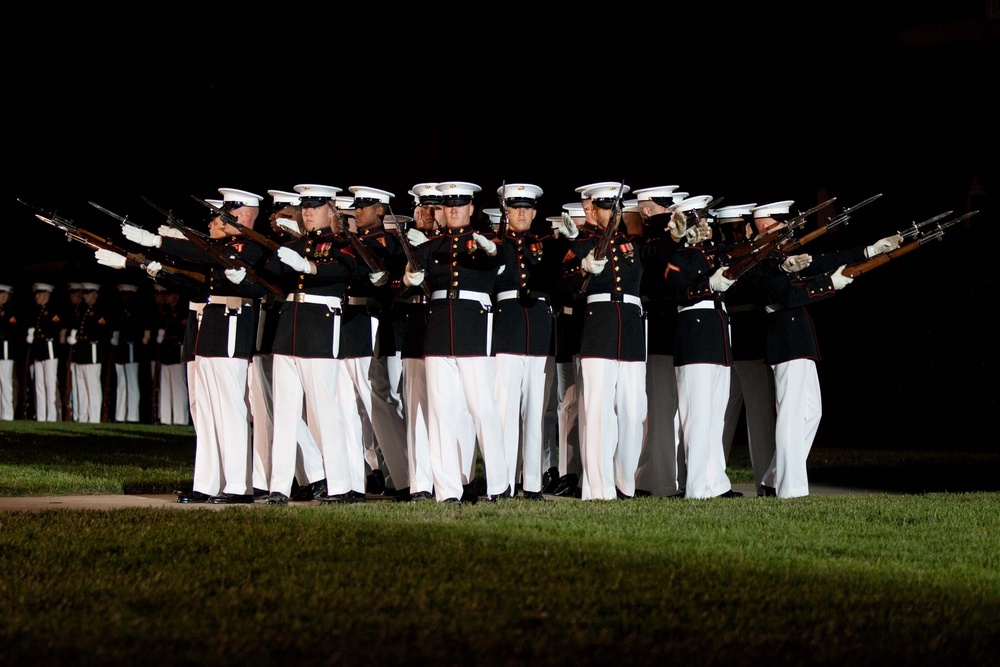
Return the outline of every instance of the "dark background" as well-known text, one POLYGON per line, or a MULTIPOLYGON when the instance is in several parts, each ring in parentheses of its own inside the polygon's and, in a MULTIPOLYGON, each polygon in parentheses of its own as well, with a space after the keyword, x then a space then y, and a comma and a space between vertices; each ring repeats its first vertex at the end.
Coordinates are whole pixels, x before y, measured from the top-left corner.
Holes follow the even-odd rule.
POLYGON ((392 191, 395 212, 412 213, 407 190, 420 181, 463 180, 482 185, 477 207, 497 207, 495 192, 502 182, 534 182, 544 189, 538 216, 556 215, 581 184, 622 179, 634 189, 674 183, 686 192, 724 197, 729 204, 793 199, 799 211, 835 195, 837 210, 880 192, 883 196, 842 229, 807 247, 812 252, 870 242, 943 211, 979 209, 980 215, 899 261, 860 278, 836 298, 809 308, 819 330, 825 413, 818 442, 831 446, 966 448, 997 445, 997 333, 992 306, 998 288, 993 248, 998 172, 995 91, 1000 39, 996 2, 970 1, 929 10, 902 5, 873 11, 844 5, 772 12, 753 7, 736 14, 717 5, 616 8, 612 17, 584 8, 544 25, 531 7, 503 6, 496 20, 471 24, 458 9, 387 9, 349 16, 285 14, 273 7, 251 16, 164 12, 149 18, 95 15, 89 7, 58 14, 39 8, 12 29, 7 77, 8 238, 0 248, 0 281, 15 284, 17 303, 25 304, 34 280, 119 282, 124 274, 102 270, 89 251, 33 217, 15 198, 61 213, 88 230, 127 245, 116 223, 87 205, 92 200, 154 231, 163 220, 140 197, 147 196, 196 226, 207 212, 190 197, 215 198, 221 186, 261 193, 305 183, 372 186, 392 191))

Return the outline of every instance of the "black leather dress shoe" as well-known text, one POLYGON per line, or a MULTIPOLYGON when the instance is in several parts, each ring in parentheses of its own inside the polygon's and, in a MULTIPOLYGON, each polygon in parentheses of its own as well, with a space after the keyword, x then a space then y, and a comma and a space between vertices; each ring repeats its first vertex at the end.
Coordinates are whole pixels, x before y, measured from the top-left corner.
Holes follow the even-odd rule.
POLYGON ((463 493, 460 499, 461 502, 469 504, 474 504, 478 502, 479 494, 475 484, 467 484, 463 486, 463 493))
POLYGON ((209 501, 211 497, 207 494, 195 491, 189 491, 191 492, 182 493, 177 496, 176 502, 188 504, 199 503, 204 503, 209 501))
POLYGON ((324 505, 335 504, 341 504, 366 503, 366 494, 352 490, 342 494, 328 495, 320 501, 324 505))
POLYGON ((450 497, 452 498, 447 498, 442 501, 441 502, 445 504, 461 504, 461 501, 457 498, 450 497))
POLYGON ((252 504, 254 501, 254 497, 251 493, 246 495, 240 494, 222 493, 210 498, 210 502, 213 504, 252 504))
POLYGON ((716 497, 723 498, 734 498, 743 497, 743 493, 732 489, 716 497))
POLYGON ((292 491, 291 500, 298 502, 309 502, 313 500, 321 499, 327 495, 327 483, 325 478, 304 486, 300 486, 292 491))
POLYGON ((405 487, 405 488, 393 491, 392 497, 394 502, 409 502, 411 498, 409 487, 405 487))
POLYGON ((652 493, 646 490, 637 488, 635 491, 635 497, 651 497, 652 493))
POLYGON ((542 482, 542 493, 546 493, 550 494, 553 493, 559 481, 560 476, 557 467, 551 467, 543 473, 542 482))
POLYGON ((375 470, 367 476, 366 493, 381 494, 386 490, 384 475, 381 470, 375 470))
POLYGON ((625 495, 621 490, 616 487, 616 497, 621 500, 624 500, 631 499, 635 496, 625 495))
POLYGON ((561 477, 552 493, 554 495, 562 497, 574 496, 578 483, 578 476, 571 473, 561 477))
POLYGON ((288 496, 279 492, 272 492, 264 499, 264 503, 268 505, 287 505, 289 500, 288 496))
POLYGON ((269 495, 268 491, 264 489, 260 489, 255 487, 253 490, 253 497, 256 499, 260 499, 265 498, 269 495))
POLYGON ((430 492, 424 491, 420 491, 410 495, 409 502, 416 503, 426 501, 433 500, 434 496, 430 492))
POLYGON ((529 491, 525 491, 522 496, 525 500, 539 501, 546 502, 542 492, 539 491, 535 492, 529 491))
POLYGON ((760 485, 758 488, 758 497, 776 497, 776 489, 777 488, 765 485, 760 485))
POLYGON ((484 502, 491 503, 495 503, 503 500, 507 500, 513 497, 511 488, 508 484, 508 486, 501 494, 491 495, 487 495, 484 502))

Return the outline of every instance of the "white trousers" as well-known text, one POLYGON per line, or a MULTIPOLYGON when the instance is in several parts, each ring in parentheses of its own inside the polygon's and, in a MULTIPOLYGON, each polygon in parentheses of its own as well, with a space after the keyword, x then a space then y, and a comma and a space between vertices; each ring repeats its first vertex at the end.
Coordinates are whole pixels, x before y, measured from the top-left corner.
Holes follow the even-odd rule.
POLYGON ((720 364, 686 364, 676 368, 678 388, 678 407, 687 467, 687 477, 685 487, 685 497, 699 499, 716 497, 731 490, 732 486, 727 474, 722 439, 726 406, 728 402, 730 379, 730 368, 720 364))
MULTIPOLYGON (((313 441, 319 444, 329 495, 340 494, 353 490, 364 492, 364 469, 363 448, 359 439, 344 438, 344 416, 338 403, 339 376, 343 373, 343 361, 330 358, 304 358, 275 354, 273 358, 273 441, 272 445, 270 491, 290 495, 296 472, 303 412, 313 441)), ((311 455, 309 467, 315 477, 315 457, 311 455)))
POLYGON ((58 368, 58 359, 53 358, 33 362, 36 414, 36 421, 58 422, 60 418, 59 411, 57 374, 58 368))
POLYGON ((139 382, 138 374, 139 366, 138 361, 121 364, 115 364, 117 384, 116 395, 115 422, 139 422, 140 397, 139 382))
POLYGON ((503 424, 505 455, 509 485, 515 489, 520 469, 523 490, 527 492, 540 492, 542 482, 542 454, 547 387, 546 364, 549 357, 506 354, 498 354, 495 358, 495 390, 494 395, 503 424))
POLYGON ((407 431, 407 450, 408 472, 411 493, 424 492, 432 493, 434 489, 428 438, 428 425, 427 386, 424 360, 419 358, 403 358, 403 402, 407 431))
POLYGON ((181 363, 165 365, 161 364, 159 368, 159 400, 158 411, 160 424, 171 425, 186 425, 190 424, 189 399, 185 365, 181 363))
POLYGON ((579 416, 579 391, 581 386, 579 357, 574 357, 572 362, 560 362, 556 364, 556 386, 559 447, 558 459, 560 476, 575 474, 579 479, 582 475, 582 455, 580 447, 579 416))
POLYGON ((398 353, 393 356, 374 356, 371 360, 368 377, 371 391, 371 408, 370 419, 376 442, 386 466, 394 488, 398 490, 410 487, 409 471, 407 459, 407 440, 406 425, 401 387, 402 365, 402 358, 398 353))
POLYGON ((251 467, 252 449, 248 393, 248 381, 249 361, 240 358, 198 357, 194 369, 196 407, 194 411, 194 424, 197 434, 197 450, 204 448, 209 468, 220 470, 220 488, 210 489, 194 487, 196 491, 215 495, 221 492, 243 495, 252 493, 251 467))
POLYGON ((0 359, 0 420, 7 421, 15 420, 14 383, 14 361, 11 359, 0 359))
MULTIPOLYGON (((345 436, 362 443, 364 463, 373 471, 381 468, 379 454, 370 417, 372 409, 372 395, 368 375, 372 357, 343 359, 338 389, 338 402, 341 406, 344 419, 345 436)), ((354 490, 361 491, 365 490, 363 486, 354 490)))
POLYGON ((425 359, 428 394, 429 442, 436 497, 440 501, 450 498, 461 498, 463 475, 468 477, 469 471, 467 454, 463 457, 461 437, 467 423, 462 416, 463 402, 476 428, 476 433, 483 459, 488 495, 498 495, 507 488, 509 478, 506 468, 502 423, 493 394, 495 375, 494 359, 490 357, 446 357, 432 356, 425 359))
POLYGON ((597 358, 582 358, 581 373, 583 388, 581 395, 582 406, 580 412, 583 467, 581 500, 617 499, 616 486, 625 496, 633 496, 635 491, 635 475, 642 446, 643 423, 646 419, 647 403, 645 380, 646 362, 626 362, 597 358))
POLYGON ((817 432, 822 416, 822 403, 820 385, 815 361, 807 359, 798 359, 772 366, 775 380, 775 394, 777 405, 774 469, 776 495, 780 498, 794 498, 808 495, 809 491, 806 461, 817 432))
POLYGON ((636 488, 644 490, 656 497, 664 497, 678 494, 685 484, 684 458, 681 444, 680 419, 678 408, 677 379, 672 355, 649 355, 647 359, 646 380, 646 394, 649 407, 643 430, 643 445, 636 473, 636 488))
POLYGON ((775 486, 772 465, 775 451, 776 410, 774 373, 769 365, 762 359, 735 361, 731 371, 731 382, 723 435, 724 453, 728 461, 741 410, 745 408, 745 416, 750 457, 756 485, 775 486))
POLYGON ((73 377, 73 394, 76 398, 77 403, 76 408, 77 421, 84 423, 100 423, 103 400, 102 371, 103 363, 75 363, 73 377))

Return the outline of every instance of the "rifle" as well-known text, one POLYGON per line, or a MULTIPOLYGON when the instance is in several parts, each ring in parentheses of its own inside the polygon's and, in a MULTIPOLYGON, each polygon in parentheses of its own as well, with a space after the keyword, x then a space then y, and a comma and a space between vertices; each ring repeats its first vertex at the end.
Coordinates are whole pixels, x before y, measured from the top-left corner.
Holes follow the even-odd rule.
POLYGON ((344 221, 343 217, 336 208, 335 204, 331 200, 328 204, 333 210, 338 220, 341 232, 345 238, 349 241, 358 257, 362 259, 369 268, 372 273, 382 272, 387 271, 384 263, 358 238, 356 234, 350 230, 350 225, 344 221))
POLYGON ((225 223, 234 227, 240 231, 243 235, 265 248, 273 252, 277 250, 282 245, 274 240, 258 232, 251 227, 248 227, 239 223, 238 218, 230 213, 217 207, 205 200, 194 195, 191 195, 194 200, 202 204, 218 214, 225 223))
MULTIPOLYGON (((74 233, 67 232, 67 236, 73 239, 75 234, 83 238, 81 242, 95 249, 103 248, 125 257, 127 263, 132 263, 145 272, 151 261, 142 254, 131 252, 95 235, 76 227, 74 233)), ((182 276, 203 284, 206 280, 205 275, 199 272, 186 270, 162 264, 160 271, 168 275, 182 276)), ((121 225, 131 224, 126 216, 121 216, 93 202, 87 202, 93 207, 119 221, 121 225)), ((40 216, 35 216, 61 228, 66 221, 62 220, 57 224, 40 216)))
MULTIPOLYGON (((922 234, 914 240, 892 251, 880 254, 862 262, 845 267, 842 274, 850 278, 855 278, 874 269, 911 252, 933 240, 940 240, 943 236, 945 229, 970 218, 977 214, 979 210, 974 210, 942 223, 936 224, 933 231, 922 234)), ((921 225, 926 227, 926 221, 921 225)))
POLYGON ((700 221, 705 211, 709 211, 719 207, 724 198, 723 196, 712 200, 704 206, 684 213, 688 221, 688 226, 683 237, 693 236, 700 221))
MULTIPOLYGON (((387 219, 391 218, 397 225, 397 232, 396 234, 400 241, 407 261, 412 271, 418 272, 423 270, 418 258, 416 256, 412 245, 406 235, 406 227, 413 219, 406 216, 397 216, 393 214, 390 206, 387 219)), ((425 296, 429 298, 431 293, 430 286, 425 279, 421 284, 425 296)))
POLYGON ((780 238, 783 245, 793 240, 795 231, 804 224, 805 220, 811 215, 826 207, 835 201, 838 197, 833 197, 801 213, 785 222, 785 226, 780 229, 762 234, 752 239, 739 244, 734 248, 724 254, 724 259, 728 261, 741 258, 749 254, 756 254, 765 247, 771 250, 777 247, 773 242, 780 238))
POLYGON ((243 268, 246 272, 246 280, 259 285, 281 299, 285 298, 284 291, 260 277, 250 265, 235 255, 227 255, 214 244, 207 240, 173 216, 172 211, 164 209, 143 195, 144 201, 165 216, 168 224, 183 233, 186 238, 211 257, 219 264, 228 269, 236 269, 243 268))
MULTIPOLYGON (((612 215, 603 233, 595 245, 593 250, 595 259, 604 259, 610 247, 611 241, 620 223, 622 212, 622 208, 621 204, 624 187, 624 179, 623 179, 617 192, 615 200, 612 207, 612 215)), ((580 293, 585 293, 589 284, 590 279, 593 274, 588 274, 584 279, 579 289, 580 293)))
POLYGON ((508 212, 505 195, 506 185, 504 180, 499 191, 499 198, 500 204, 499 208, 501 213, 497 230, 497 236, 500 241, 505 241, 508 224, 508 212))
POLYGON ((851 216, 858 209, 873 202, 883 195, 879 193, 868 198, 854 205, 846 208, 840 213, 830 218, 825 225, 814 230, 797 239, 792 239, 782 248, 784 252, 789 253, 842 224, 847 224, 851 216))

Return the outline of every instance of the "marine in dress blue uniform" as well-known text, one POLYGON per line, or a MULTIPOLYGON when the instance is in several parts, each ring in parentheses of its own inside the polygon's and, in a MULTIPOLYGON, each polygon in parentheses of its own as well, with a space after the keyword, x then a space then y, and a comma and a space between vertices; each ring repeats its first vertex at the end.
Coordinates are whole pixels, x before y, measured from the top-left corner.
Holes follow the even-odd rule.
MULTIPOLYGON (((843 275, 843 267, 898 247, 902 239, 896 235, 880 239, 876 244, 829 253, 770 258, 760 267, 758 282, 766 302, 767 324, 766 359, 774 373, 777 408, 773 469, 776 497, 793 498, 809 495, 806 461, 822 418, 822 395, 816 365, 821 358, 814 324, 805 306, 826 300, 851 283, 852 279, 843 275)), ((793 200, 785 200, 753 208, 754 223, 757 233, 764 233, 782 228, 793 200)))
MULTIPOLYGON (((205 263, 208 295, 194 343, 195 366, 192 391, 195 403, 192 416, 199 443, 197 448, 218 465, 208 465, 208 470, 219 469, 218 488, 213 490, 198 486, 207 482, 196 478, 194 491, 211 495, 212 504, 240 504, 253 502, 251 471, 252 447, 248 401, 248 372, 257 334, 257 301, 266 290, 255 281, 234 282, 232 276, 241 270, 228 269, 217 262, 213 256, 190 241, 151 233, 131 225, 123 225, 123 231, 127 238, 142 245, 160 247, 165 253, 182 259, 205 263)), ((209 241, 229 256, 238 258, 254 269, 260 268, 266 258, 266 250, 248 239, 236 228, 216 217, 211 220, 209 241)), ((220 188, 224 210, 238 218, 239 225, 252 228, 258 214, 261 197, 247 191, 231 188, 220 188)), ((207 483, 215 487, 215 479, 208 479, 207 483)))
POLYGON ((586 197, 594 204, 597 225, 588 225, 580 231, 564 261, 567 281, 578 283, 586 295, 586 308, 581 335, 579 355, 582 381, 580 414, 583 461, 582 500, 613 500, 620 496, 633 497, 635 489, 635 473, 641 451, 643 425, 647 409, 645 382, 646 338, 640 291, 643 266, 636 243, 619 225, 620 220, 612 218, 615 199, 628 192, 628 187, 612 181, 585 186, 586 197), (614 231, 605 258, 595 258, 594 250, 608 224, 620 227, 614 231))
MULTIPOLYGON (((723 293, 735 282, 722 276, 726 267, 719 262, 719 248, 710 242, 702 241, 678 248, 668 263, 666 271, 667 287, 677 304, 679 315, 674 361, 678 384, 678 406, 687 470, 685 497, 699 499, 723 496, 737 496, 727 475, 722 439, 726 406, 728 402, 732 359, 732 348, 729 324, 723 293)), ((712 197, 704 195, 686 198, 672 206, 674 212, 683 218, 671 223, 694 229, 696 220, 687 221, 688 213, 703 209, 710 203, 712 197)))
POLYGON ((431 289, 424 349, 428 395, 429 442, 437 501, 457 502, 462 498, 464 465, 459 444, 462 425, 461 403, 465 406, 475 423, 487 481, 487 502, 513 495, 506 466, 502 423, 493 394, 495 373, 492 350, 492 293, 505 259, 490 232, 483 234, 472 228, 473 196, 482 188, 469 182, 451 181, 438 184, 447 225, 442 234, 417 246, 417 253, 423 272, 406 272, 403 283, 414 287, 427 279, 431 289))
POLYGON ((105 362, 109 359, 111 327, 107 314, 107 309, 100 299, 100 283, 84 282, 80 286, 83 297, 77 318, 67 337, 67 342, 71 349, 72 382, 75 396, 77 421, 84 423, 100 423, 103 403, 103 375, 105 362))
POLYGON ((552 354, 553 320, 550 300, 552 285, 543 271, 545 237, 532 232, 532 224, 536 215, 536 202, 543 192, 540 186, 524 183, 502 185, 497 192, 506 205, 508 221, 506 231, 500 242, 505 259, 504 271, 497 278, 494 295, 493 333, 496 381, 495 399, 503 422, 508 484, 516 489, 519 467, 523 497, 543 501, 542 490, 544 422, 549 387, 555 371, 552 354))
POLYGON ((34 385, 35 417, 37 421, 59 422, 59 400, 58 366, 60 337, 66 326, 67 317, 52 300, 54 285, 44 282, 36 282, 32 286, 36 306, 29 317, 26 339, 28 346, 28 359, 32 369, 34 385))

